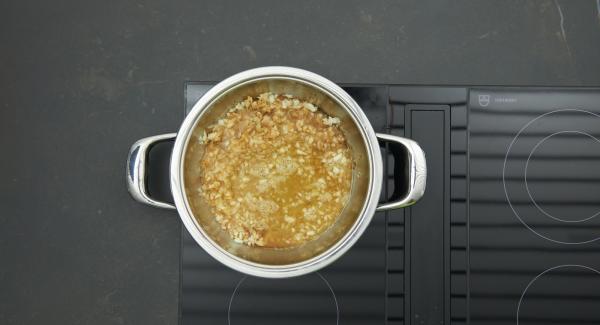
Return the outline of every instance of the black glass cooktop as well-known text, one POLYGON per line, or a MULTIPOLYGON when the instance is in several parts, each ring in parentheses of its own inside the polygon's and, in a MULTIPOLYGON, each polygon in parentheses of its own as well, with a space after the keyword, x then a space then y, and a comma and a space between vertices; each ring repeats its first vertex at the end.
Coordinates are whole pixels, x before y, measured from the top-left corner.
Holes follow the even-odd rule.
POLYGON ((470 292, 470 315, 472 323, 499 324, 600 324, 600 200, 600 93, 588 91, 502 91, 472 90, 470 94, 469 129, 469 168, 470 292))
MULTIPOLYGON (((377 214, 361 240, 342 258, 318 273, 285 280, 270 280, 244 276, 221 265, 202 250, 183 228, 182 233, 181 295, 181 324, 529 324, 600 324, 600 89, 489 89, 437 87, 357 86, 345 88, 363 108, 375 130, 412 138, 419 142, 427 155, 428 183, 424 198, 416 205, 406 209, 377 214)), ((211 85, 188 82, 185 93, 186 113, 211 85)), ((393 156, 383 149, 385 169, 389 181, 383 185, 383 197, 393 192, 393 156)), ((149 179, 150 185, 162 183, 149 179)))

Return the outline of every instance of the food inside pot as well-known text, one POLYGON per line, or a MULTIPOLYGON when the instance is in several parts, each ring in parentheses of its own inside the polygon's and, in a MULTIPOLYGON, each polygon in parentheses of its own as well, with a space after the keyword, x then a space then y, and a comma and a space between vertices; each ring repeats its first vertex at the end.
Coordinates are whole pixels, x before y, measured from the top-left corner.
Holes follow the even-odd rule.
POLYGON ((235 105, 213 125, 208 127, 195 139, 203 148, 201 157, 185 167, 197 169, 197 176, 185 187, 196 189, 197 193, 188 193, 188 200, 205 200, 220 227, 235 241, 243 245, 276 248, 297 247, 317 238, 334 224, 349 199, 352 182, 352 156, 344 135, 339 127, 340 120, 326 114, 313 104, 290 95, 264 93, 256 97, 248 97, 235 105))

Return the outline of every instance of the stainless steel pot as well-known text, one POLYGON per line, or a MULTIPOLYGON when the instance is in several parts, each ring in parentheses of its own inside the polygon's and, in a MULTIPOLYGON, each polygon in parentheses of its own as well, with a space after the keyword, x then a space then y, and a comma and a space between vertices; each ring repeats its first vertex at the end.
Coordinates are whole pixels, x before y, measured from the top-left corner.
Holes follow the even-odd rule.
POLYGON ((240 272, 260 277, 275 278, 298 276, 321 269, 341 256, 356 242, 366 229, 375 212, 405 207, 415 203, 424 193, 426 182, 426 165, 424 153, 415 141, 404 138, 375 132, 358 104, 340 87, 324 77, 304 70, 287 67, 263 67, 242 72, 228 78, 214 86, 197 102, 180 127, 179 132, 149 137, 137 141, 131 148, 127 163, 127 183, 129 192, 137 201, 161 208, 177 209, 183 224, 196 241, 206 252, 225 265, 240 272), (354 162, 353 183, 349 202, 333 226, 316 240, 299 247, 290 249, 273 249, 247 246, 233 242, 214 220, 208 207, 201 205, 192 205, 188 199, 189 195, 198 195, 186 188, 186 154, 201 130, 214 123, 229 107, 247 96, 255 96, 266 91, 290 94, 316 104, 327 114, 340 118, 340 126, 350 146, 354 162), (148 195, 145 182, 146 156, 151 146, 158 142, 174 138, 175 142, 170 164, 170 184, 175 205, 155 200, 148 195), (406 190, 394 201, 378 205, 383 175, 382 161, 379 141, 388 142, 398 150, 405 168, 396 178, 402 178, 406 190))

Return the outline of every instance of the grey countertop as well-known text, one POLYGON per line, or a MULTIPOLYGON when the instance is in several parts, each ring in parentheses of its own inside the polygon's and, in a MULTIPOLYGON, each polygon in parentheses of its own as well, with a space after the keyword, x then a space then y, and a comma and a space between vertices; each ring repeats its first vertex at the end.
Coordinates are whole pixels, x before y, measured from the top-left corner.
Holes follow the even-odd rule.
POLYGON ((180 223, 175 212, 152 209, 133 202, 125 188, 125 158, 130 145, 140 137, 177 130, 183 114, 183 85, 186 80, 218 80, 244 69, 266 65, 290 65, 312 70, 338 82, 412 84, 600 86, 600 2, 593 0, 569 1, 467 1, 449 0, 427 1, 294 1, 191 1, 187 0, 111 1, 6 1, 0 2, 0 144, 3 149, 0 164, 0 324, 176 324, 178 304, 180 223))

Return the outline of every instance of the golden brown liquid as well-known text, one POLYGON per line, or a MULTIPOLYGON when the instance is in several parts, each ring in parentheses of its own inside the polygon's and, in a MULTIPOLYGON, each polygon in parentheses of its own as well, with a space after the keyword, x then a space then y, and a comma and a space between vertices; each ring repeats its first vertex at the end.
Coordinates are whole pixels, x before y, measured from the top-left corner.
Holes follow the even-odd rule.
POLYGON ((236 241, 244 244, 276 248, 294 247, 315 239, 333 224, 347 202, 352 182, 352 164, 349 150, 342 133, 332 120, 313 106, 288 97, 263 94, 257 99, 248 98, 236 109, 232 110, 200 139, 205 145, 204 153, 197 165, 185 168, 199 168, 200 177, 187 186, 198 189, 198 195, 208 203, 221 227, 236 241))

